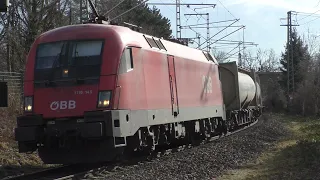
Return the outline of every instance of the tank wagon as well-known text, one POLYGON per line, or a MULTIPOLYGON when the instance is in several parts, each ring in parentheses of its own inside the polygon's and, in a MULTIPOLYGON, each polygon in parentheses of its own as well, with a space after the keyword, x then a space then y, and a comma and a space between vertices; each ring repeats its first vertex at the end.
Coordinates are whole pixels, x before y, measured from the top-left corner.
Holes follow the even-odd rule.
POLYGON ((252 122, 256 119, 253 117, 258 117, 261 115, 263 106, 262 105, 261 91, 260 84, 260 80, 257 74, 253 70, 237 67, 236 62, 232 62, 228 63, 219 63, 219 69, 221 77, 221 81, 227 121, 228 123, 228 128, 234 129, 236 127, 244 125, 249 122, 252 122))
POLYGON ((60 27, 42 34, 34 41, 27 58, 24 82, 24 113, 17 118, 17 126, 15 130, 15 137, 21 153, 37 151, 44 163, 53 164, 86 163, 90 162, 109 161, 125 154, 136 151, 151 152, 157 147, 166 146, 176 144, 194 143, 212 136, 223 134, 249 124, 256 120, 261 114, 261 101, 259 83, 254 73, 237 67, 235 63, 218 64, 215 58, 209 53, 173 42, 134 31, 126 27, 107 24, 90 23, 60 27))

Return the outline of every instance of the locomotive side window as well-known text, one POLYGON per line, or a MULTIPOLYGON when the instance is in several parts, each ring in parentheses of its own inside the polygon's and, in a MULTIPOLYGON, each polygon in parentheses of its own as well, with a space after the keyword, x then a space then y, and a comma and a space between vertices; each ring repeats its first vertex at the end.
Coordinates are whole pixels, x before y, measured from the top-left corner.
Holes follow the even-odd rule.
POLYGON ((143 35, 147 42, 151 48, 155 48, 167 51, 160 39, 156 39, 152 37, 148 37, 144 35, 143 35))
POLYGON ((152 47, 160 49, 157 44, 154 40, 153 38, 145 37, 151 48, 152 47))
POLYGON ((155 41, 158 45, 160 48, 161 49, 166 50, 166 49, 160 40, 161 39, 156 40, 155 38, 155 41))
POLYGON ((133 69, 133 65, 132 50, 131 48, 126 48, 122 55, 120 62, 119 73, 120 74, 128 72, 128 71, 133 69))

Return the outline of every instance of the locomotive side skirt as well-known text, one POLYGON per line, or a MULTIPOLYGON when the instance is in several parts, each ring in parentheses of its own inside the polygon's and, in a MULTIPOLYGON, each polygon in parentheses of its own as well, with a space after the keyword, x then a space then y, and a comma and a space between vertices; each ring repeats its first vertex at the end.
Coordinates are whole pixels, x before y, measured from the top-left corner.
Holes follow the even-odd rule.
POLYGON ((212 107, 184 108, 180 108, 180 112, 178 117, 173 117, 171 109, 144 110, 112 110, 112 117, 113 125, 117 124, 113 128, 113 136, 117 137, 121 137, 132 136, 142 127, 146 127, 151 126, 172 123, 177 123, 181 122, 214 117, 220 117, 224 114, 224 110, 222 106, 210 106, 212 107))

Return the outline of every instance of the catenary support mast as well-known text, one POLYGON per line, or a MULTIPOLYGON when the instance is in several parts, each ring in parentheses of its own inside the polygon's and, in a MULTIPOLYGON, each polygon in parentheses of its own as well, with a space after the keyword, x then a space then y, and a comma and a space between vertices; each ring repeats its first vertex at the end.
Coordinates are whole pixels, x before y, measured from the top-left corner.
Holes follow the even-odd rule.
POLYGON ((279 26, 287 26, 287 108, 290 112, 291 106, 291 102, 293 99, 293 94, 295 90, 295 86, 294 73, 295 75, 294 69, 294 65, 293 58, 294 60, 293 53, 292 32, 292 27, 295 26, 300 26, 292 24, 292 12, 294 11, 288 11, 287 14, 287 24, 279 26))

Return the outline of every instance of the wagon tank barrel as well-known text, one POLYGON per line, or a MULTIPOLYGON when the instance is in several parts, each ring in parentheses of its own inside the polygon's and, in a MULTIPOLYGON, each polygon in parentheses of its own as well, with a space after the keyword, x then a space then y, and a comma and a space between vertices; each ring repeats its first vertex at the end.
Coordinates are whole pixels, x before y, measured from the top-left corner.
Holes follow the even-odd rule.
POLYGON ((249 106, 254 99, 260 99, 261 93, 260 85, 252 75, 252 71, 250 69, 237 66, 236 62, 231 62, 229 63, 219 63, 219 70, 221 74, 221 77, 224 101, 226 105, 227 110, 233 111, 231 110, 245 109, 249 106))

